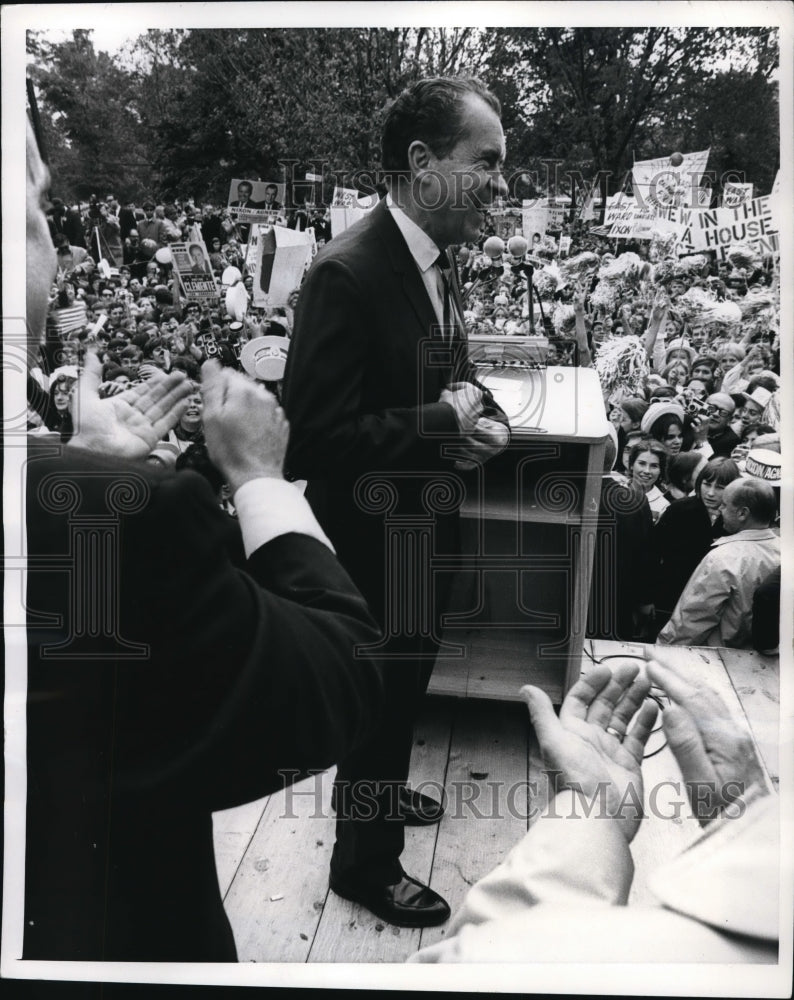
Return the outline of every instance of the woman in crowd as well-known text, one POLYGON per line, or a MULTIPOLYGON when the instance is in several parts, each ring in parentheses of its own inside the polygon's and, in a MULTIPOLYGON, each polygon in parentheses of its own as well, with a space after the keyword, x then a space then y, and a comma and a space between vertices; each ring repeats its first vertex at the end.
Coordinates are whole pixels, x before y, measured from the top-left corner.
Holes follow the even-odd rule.
POLYGON ((628 469, 630 480, 643 491, 650 507, 655 524, 663 512, 671 505, 660 486, 665 483, 666 475, 667 451, 664 445, 651 439, 643 438, 631 448, 628 469))
POLYGON ((640 428, 645 435, 664 445, 669 456, 678 455, 682 450, 684 439, 684 410, 677 402, 657 402, 649 407, 642 419, 640 428))
POLYGON ((669 619, 692 573, 708 551, 713 541, 725 534, 719 510, 725 486, 741 476, 737 465, 731 458, 720 457, 707 461, 695 480, 695 496, 677 500, 664 511, 655 528, 655 544, 660 562, 654 603, 656 610, 655 628, 657 634, 669 619))
POLYGON ((62 441, 68 441, 73 433, 73 423, 70 408, 70 401, 77 378, 77 369, 70 366, 70 370, 57 373, 50 386, 47 410, 43 416, 44 424, 47 430, 58 433, 62 441))
POLYGON ((689 377, 689 367, 686 362, 679 358, 668 363, 661 373, 667 384, 675 388, 682 386, 686 383, 689 377))
POLYGON ((642 419, 648 408, 648 403, 639 398, 629 397, 614 406, 610 414, 610 419, 617 429, 618 435, 618 453, 619 459, 617 467, 619 471, 626 471, 622 461, 622 455, 625 448, 628 435, 640 429, 642 419))

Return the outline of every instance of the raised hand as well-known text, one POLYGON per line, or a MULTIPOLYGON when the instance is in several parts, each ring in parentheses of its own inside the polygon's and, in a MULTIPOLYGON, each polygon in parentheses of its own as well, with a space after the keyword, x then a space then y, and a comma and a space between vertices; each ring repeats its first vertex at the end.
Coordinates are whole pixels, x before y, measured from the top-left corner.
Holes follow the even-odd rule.
POLYGON ((666 659, 663 651, 657 648, 648 666, 648 674, 651 680, 665 691, 671 703, 662 713, 662 722, 667 741, 680 767, 694 814, 703 827, 716 817, 723 809, 753 785, 761 789, 766 788, 766 780, 748 731, 740 727, 717 694, 707 687, 694 684, 677 673, 666 659))
POLYGON ((276 397, 263 386, 237 371, 223 366, 215 360, 209 360, 202 367, 202 383, 204 403, 203 420, 205 438, 211 459, 221 469, 233 494, 245 482, 260 477, 283 478, 283 464, 289 436, 289 425, 276 397))
POLYGON ((87 353, 85 364, 70 400, 70 409, 75 429, 70 445, 81 447, 91 451, 132 459, 145 457, 176 423, 186 407, 191 385, 181 371, 132 386, 120 394, 100 399, 102 365, 94 353, 87 353))
POLYGON ((531 719, 545 763, 561 773, 562 781, 591 799, 605 792, 603 800, 608 814, 618 821, 628 843, 633 839, 642 817, 633 804, 642 802, 643 791, 641 769, 643 752, 657 715, 656 703, 645 700, 651 685, 634 661, 618 664, 613 673, 607 666, 597 665, 575 683, 564 699, 558 719, 546 692, 532 686, 523 686, 520 692, 528 706, 531 719), (636 714, 636 720, 630 730, 629 725, 636 714))

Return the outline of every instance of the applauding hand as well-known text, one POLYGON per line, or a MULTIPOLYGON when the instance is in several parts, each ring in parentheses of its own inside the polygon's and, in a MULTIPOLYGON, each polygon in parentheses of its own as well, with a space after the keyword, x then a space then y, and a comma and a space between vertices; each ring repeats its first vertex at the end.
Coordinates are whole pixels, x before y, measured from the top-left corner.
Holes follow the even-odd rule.
POLYGON ((639 669, 635 662, 618 664, 613 674, 607 666, 596 666, 575 683, 564 699, 558 719, 546 692, 532 686, 523 686, 520 692, 528 706, 531 719, 545 763, 560 772, 562 781, 591 800, 604 791, 607 813, 617 821, 628 842, 633 839, 642 817, 633 806, 642 802, 643 790, 641 768, 643 752, 657 715, 657 704, 645 700, 650 688, 648 677, 638 676, 639 669), (636 720, 629 730, 629 726, 636 713, 636 720))
POLYGON ((714 819, 724 808, 754 785, 761 790, 766 790, 765 778, 748 731, 741 728, 731 716, 726 706, 712 689, 692 683, 666 664, 664 651, 654 650, 654 659, 649 662, 648 673, 652 681, 664 690, 672 703, 663 710, 662 721, 666 737, 683 775, 693 812, 702 826, 714 819))
POLYGON ((94 353, 87 353, 85 366, 75 386, 70 402, 70 409, 75 429, 70 444, 92 451, 129 459, 145 457, 176 423, 186 407, 191 385, 182 372, 165 375, 130 387, 121 394, 100 398, 102 365, 94 353))
POLYGON ((210 359, 202 367, 202 380, 204 403, 203 421, 205 437, 211 459, 221 469, 233 494, 247 481, 261 477, 283 479, 283 464, 289 436, 289 424, 275 396, 261 384, 232 369, 223 367, 219 362, 210 359))

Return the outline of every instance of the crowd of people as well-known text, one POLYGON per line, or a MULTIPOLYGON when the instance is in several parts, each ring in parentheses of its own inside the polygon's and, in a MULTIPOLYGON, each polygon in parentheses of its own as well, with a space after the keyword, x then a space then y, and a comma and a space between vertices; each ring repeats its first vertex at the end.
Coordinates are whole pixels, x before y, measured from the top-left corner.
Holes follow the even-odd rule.
MULTIPOLYGON (((479 239, 455 248, 469 337, 541 335, 548 365, 594 365, 601 381, 608 416, 618 434, 612 478, 645 496, 652 524, 641 538, 648 555, 609 598, 616 604, 629 603, 631 609, 617 608, 608 627, 591 624, 591 633, 613 638, 684 641, 684 631, 664 631, 691 577, 712 544, 726 534, 720 499, 727 484, 740 477, 761 476, 779 496, 780 464, 779 261, 743 245, 732 246, 722 261, 714 253, 675 257, 667 234, 621 245, 595 233, 579 220, 565 223, 561 231, 527 238, 527 254, 485 253, 483 247, 499 226, 499 208, 488 214, 479 239), (558 250, 563 237, 568 245, 565 255, 558 250)), ((158 372, 183 371, 196 388, 190 409, 150 457, 151 463, 201 469, 231 514, 234 509, 205 452, 201 423, 200 365, 210 357, 237 368, 245 342, 264 335, 291 338, 298 288, 283 308, 253 308, 253 275, 245 268, 248 228, 235 223, 227 210, 206 203, 198 211, 192 203, 121 205, 111 196, 92 200, 83 214, 54 200, 48 216, 58 261, 40 367, 30 378, 30 432, 71 434, 70 395, 87 350, 97 350, 103 363, 102 394, 119 393, 158 372), (158 250, 199 233, 204 240, 219 290, 218 299, 190 300, 175 292, 171 264, 158 250), (244 289, 244 316, 226 306, 222 296, 232 282, 244 289)), ((720 641, 770 650, 777 646, 774 634, 753 635, 751 620, 734 636, 686 632, 687 641, 720 641)), ((283 213, 282 224, 314 224, 320 246, 332 238, 326 210, 301 207, 283 213)), ((766 594, 769 580, 754 582, 766 594)), ((766 576, 779 579, 778 566, 766 576)))
MULTIPOLYGON (((445 596, 418 593, 419 631, 392 617, 417 563, 405 552, 393 573, 377 513, 422 514, 449 464, 448 442, 474 462, 496 457, 511 440, 507 417, 473 369, 455 299, 454 252, 474 326, 508 302, 521 318, 533 308, 524 260, 499 259, 483 241, 481 206, 506 195, 500 101, 477 79, 418 80, 391 105, 384 122, 383 161, 394 177, 388 196, 311 266, 297 305, 238 314, 219 300, 183 300, 162 253, 181 218, 146 201, 136 227, 144 258, 112 267, 107 259, 128 241, 107 203, 92 205, 87 249, 46 228, 40 205, 50 181, 28 130, 27 296, 32 364, 28 378, 27 549, 34 567, 29 586, 24 958, 233 962, 237 952, 219 892, 212 848, 212 812, 269 794, 291 778, 335 765, 336 837, 328 882, 332 891, 398 927, 431 927, 451 916, 447 900, 402 869, 404 826, 437 824, 446 809, 407 784, 415 719, 438 647, 445 596), (284 384, 273 394, 240 373, 239 345, 266 332, 290 342, 284 384), (463 164, 473 184, 465 211, 450 198, 431 213, 417 193, 429 179, 450 178, 463 164), (283 478, 285 468, 307 476, 307 494, 283 478), (415 351, 435 331, 433 365, 415 351), (81 542, 94 554, 101 530, 104 559, 78 558, 81 542), (432 117, 429 142, 421 136, 422 111, 432 117), (176 476, 144 464, 182 467, 176 476)), ((640 608, 620 606, 630 630, 658 628, 657 642, 747 646, 761 590, 773 605, 780 467, 775 270, 734 247, 746 287, 708 278, 706 258, 681 263, 651 244, 649 257, 575 245, 569 258, 542 263, 543 239, 532 247, 538 296, 569 362, 596 368, 612 424, 605 448, 601 528, 617 546, 593 587, 602 594, 628 552, 645 556, 640 608)), ((598 663, 572 686, 557 718, 544 691, 522 688, 545 762, 561 780, 547 812, 498 869, 474 886, 445 939, 415 960, 524 959, 547 901, 575 920, 595 901, 625 905, 631 881, 630 843, 642 820, 642 760, 658 711, 652 683, 668 696, 661 723, 687 786, 709 786, 689 800, 711 844, 726 836, 734 850, 717 867, 730 874, 754 842, 752 878, 776 886, 775 802, 750 744, 717 698, 662 665, 622 663, 611 669, 598 663), (586 821, 559 827, 554 802, 586 821), (599 814, 588 800, 605 790, 599 814), (640 808, 624 809, 630 789, 640 808)), ((633 909, 638 929, 659 926, 684 953, 766 961, 776 946, 775 909, 765 895, 752 920, 737 886, 712 912, 668 894, 659 898, 686 919, 633 909)), ((460 547, 459 513, 441 497, 433 551, 454 556, 460 547)), ((236 238, 204 234, 235 256, 233 285, 249 280, 236 238)), ((619 925, 608 919, 609 957, 626 956, 619 925)), ((712 872, 706 897, 723 881, 712 872)))

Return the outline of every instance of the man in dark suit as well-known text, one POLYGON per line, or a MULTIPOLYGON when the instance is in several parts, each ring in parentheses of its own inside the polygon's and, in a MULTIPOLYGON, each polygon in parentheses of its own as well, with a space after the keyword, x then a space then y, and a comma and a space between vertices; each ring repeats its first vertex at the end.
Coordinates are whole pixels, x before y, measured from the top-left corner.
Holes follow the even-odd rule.
MULTIPOLYGON (((23 958, 48 960, 235 961, 235 945, 219 892, 213 851, 212 812, 262 797, 312 769, 327 767, 352 750, 382 709, 382 678, 372 659, 351 657, 353 645, 373 642, 378 633, 367 609, 301 495, 281 474, 289 427, 274 397, 242 375, 208 361, 203 370, 207 448, 232 490, 240 525, 221 511, 206 480, 192 472, 162 473, 142 461, 178 418, 191 385, 180 373, 156 378, 122 395, 99 399, 100 364, 92 355, 78 384, 75 436, 67 447, 44 439, 29 443, 27 469, 28 644, 27 771, 23 958)), ((50 183, 28 130, 28 321, 36 350, 44 325, 55 259, 40 202, 50 183)))
POLYGON ((497 100, 478 81, 459 79, 421 80, 395 100, 385 120, 382 158, 390 195, 319 254, 301 291, 286 369, 283 400, 292 428, 287 463, 290 474, 309 480, 308 495, 341 560, 361 590, 385 633, 378 650, 389 662, 386 690, 388 712, 375 737, 339 765, 336 784, 337 834, 331 865, 330 888, 389 922, 407 927, 443 923, 450 911, 444 899, 404 873, 399 861, 404 841, 404 822, 432 823, 444 813, 439 803, 406 789, 413 725, 438 649, 450 574, 433 573, 429 555, 454 557, 459 551, 459 505, 463 488, 454 461, 482 462, 506 446, 509 436, 504 415, 474 378, 466 353, 459 291, 447 247, 476 239, 491 200, 508 192, 500 172, 505 150, 497 100))
POLYGON ((261 209, 267 206, 262 202, 252 200, 253 187, 251 183, 247 181, 241 181, 238 185, 237 191, 238 197, 236 200, 230 202, 228 207, 254 209, 261 209))

